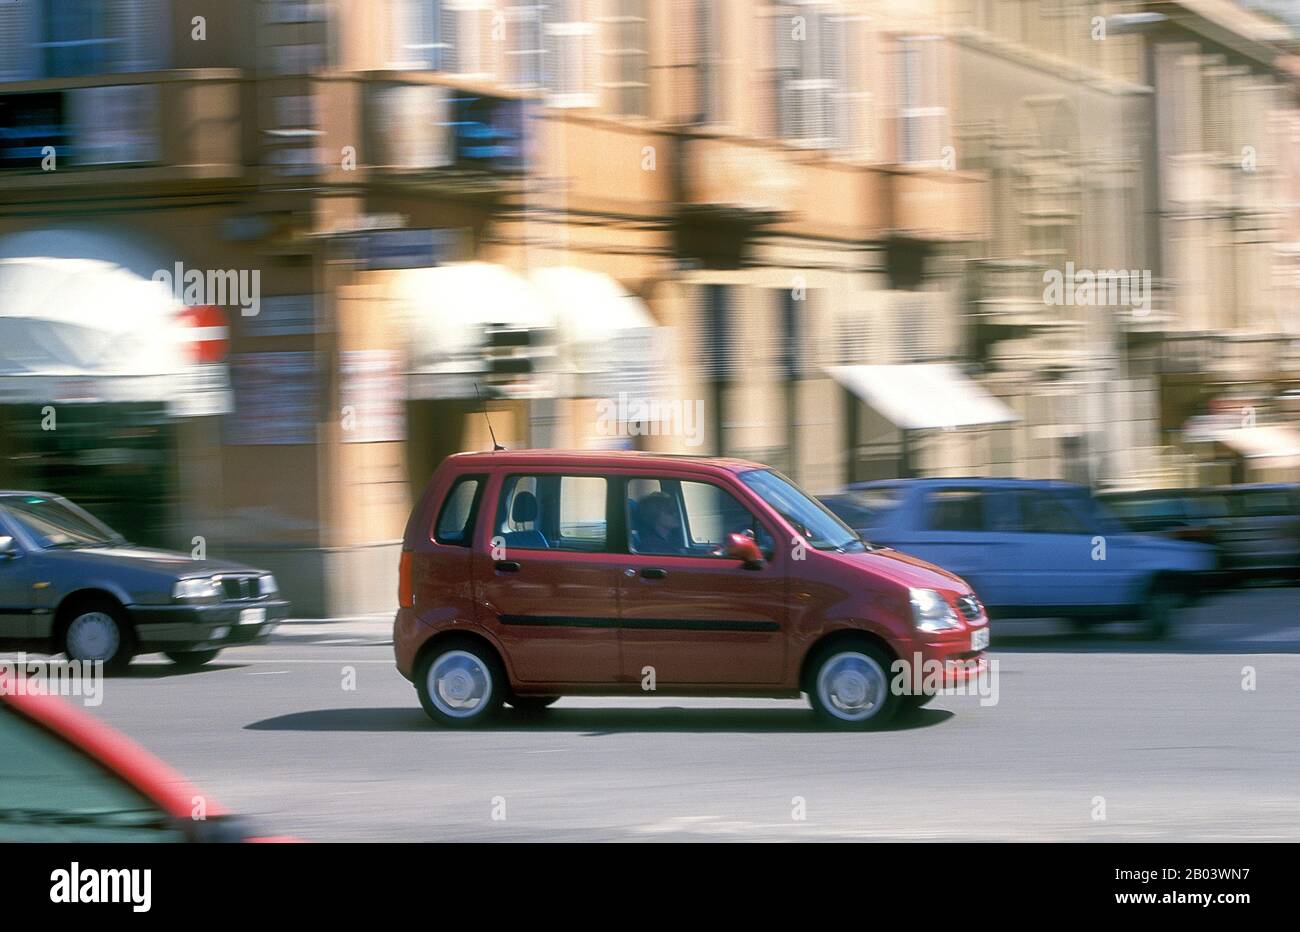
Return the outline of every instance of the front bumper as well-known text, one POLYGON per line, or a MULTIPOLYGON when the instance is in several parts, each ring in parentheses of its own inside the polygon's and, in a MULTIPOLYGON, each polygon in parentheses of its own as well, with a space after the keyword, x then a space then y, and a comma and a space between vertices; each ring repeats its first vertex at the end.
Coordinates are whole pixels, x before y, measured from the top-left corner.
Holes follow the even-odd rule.
POLYGON ((166 605, 132 605, 127 607, 133 623, 139 650, 143 652, 181 650, 186 651, 207 650, 265 641, 274 630, 289 614, 290 603, 282 600, 250 600, 197 605, 170 604, 166 605))

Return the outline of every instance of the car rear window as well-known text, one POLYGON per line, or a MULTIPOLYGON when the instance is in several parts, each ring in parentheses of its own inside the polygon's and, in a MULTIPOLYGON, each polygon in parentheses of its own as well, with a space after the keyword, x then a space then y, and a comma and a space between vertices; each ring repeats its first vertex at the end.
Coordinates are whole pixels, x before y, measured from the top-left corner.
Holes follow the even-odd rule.
POLYGON ((462 546, 470 546, 479 501, 484 482, 484 476, 462 476, 455 481, 443 502, 435 526, 434 540, 440 544, 462 546))

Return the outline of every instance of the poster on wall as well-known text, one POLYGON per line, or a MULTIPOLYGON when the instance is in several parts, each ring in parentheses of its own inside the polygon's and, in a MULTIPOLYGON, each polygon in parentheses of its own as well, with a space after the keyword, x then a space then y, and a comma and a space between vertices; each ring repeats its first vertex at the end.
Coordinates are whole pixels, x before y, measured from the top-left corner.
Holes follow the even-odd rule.
POLYGON ((261 352, 237 354, 231 358, 230 374, 234 399, 234 412, 225 419, 226 443, 233 445, 275 445, 316 443, 320 393, 317 357, 313 352, 261 352))
POLYGON ((400 352, 387 350, 355 350, 340 352, 341 435, 343 442, 355 443, 397 441, 405 438, 404 410, 405 388, 400 352))

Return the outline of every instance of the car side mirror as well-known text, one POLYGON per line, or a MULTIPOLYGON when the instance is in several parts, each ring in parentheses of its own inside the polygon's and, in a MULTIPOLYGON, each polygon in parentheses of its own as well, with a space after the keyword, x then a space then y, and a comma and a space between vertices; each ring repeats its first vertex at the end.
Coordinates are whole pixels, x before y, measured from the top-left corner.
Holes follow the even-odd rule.
POLYGON ((5 535, 0 537, 0 559, 9 559, 17 556, 18 551, 13 537, 5 535))
POLYGON ((747 569, 758 569, 764 564, 764 557, 756 541, 752 538, 740 533, 733 533, 728 535, 725 554, 729 558, 741 561, 747 569))

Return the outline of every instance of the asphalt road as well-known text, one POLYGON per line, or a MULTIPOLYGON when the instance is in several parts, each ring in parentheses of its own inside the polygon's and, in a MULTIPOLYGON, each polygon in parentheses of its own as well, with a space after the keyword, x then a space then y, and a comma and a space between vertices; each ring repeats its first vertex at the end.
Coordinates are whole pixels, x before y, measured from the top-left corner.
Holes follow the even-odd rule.
POLYGON ((181 674, 160 657, 142 658, 127 676, 108 681, 99 715, 167 760, 227 806, 254 817, 262 828, 311 840, 508 840, 854 839, 869 840, 1300 840, 1300 589, 1266 589, 1224 596, 1185 613, 1176 638, 1154 646, 1121 629, 1080 638, 1051 623, 1006 623, 993 629, 999 702, 983 707, 977 697, 942 697, 915 719, 882 732, 849 735, 820 729, 802 701, 566 698, 539 720, 506 715, 491 731, 448 733, 431 725, 420 710, 413 689, 394 671, 385 619, 289 624, 272 644, 231 650, 200 672, 181 674), (1243 689, 1243 669, 1255 670, 1256 689, 1243 689))

